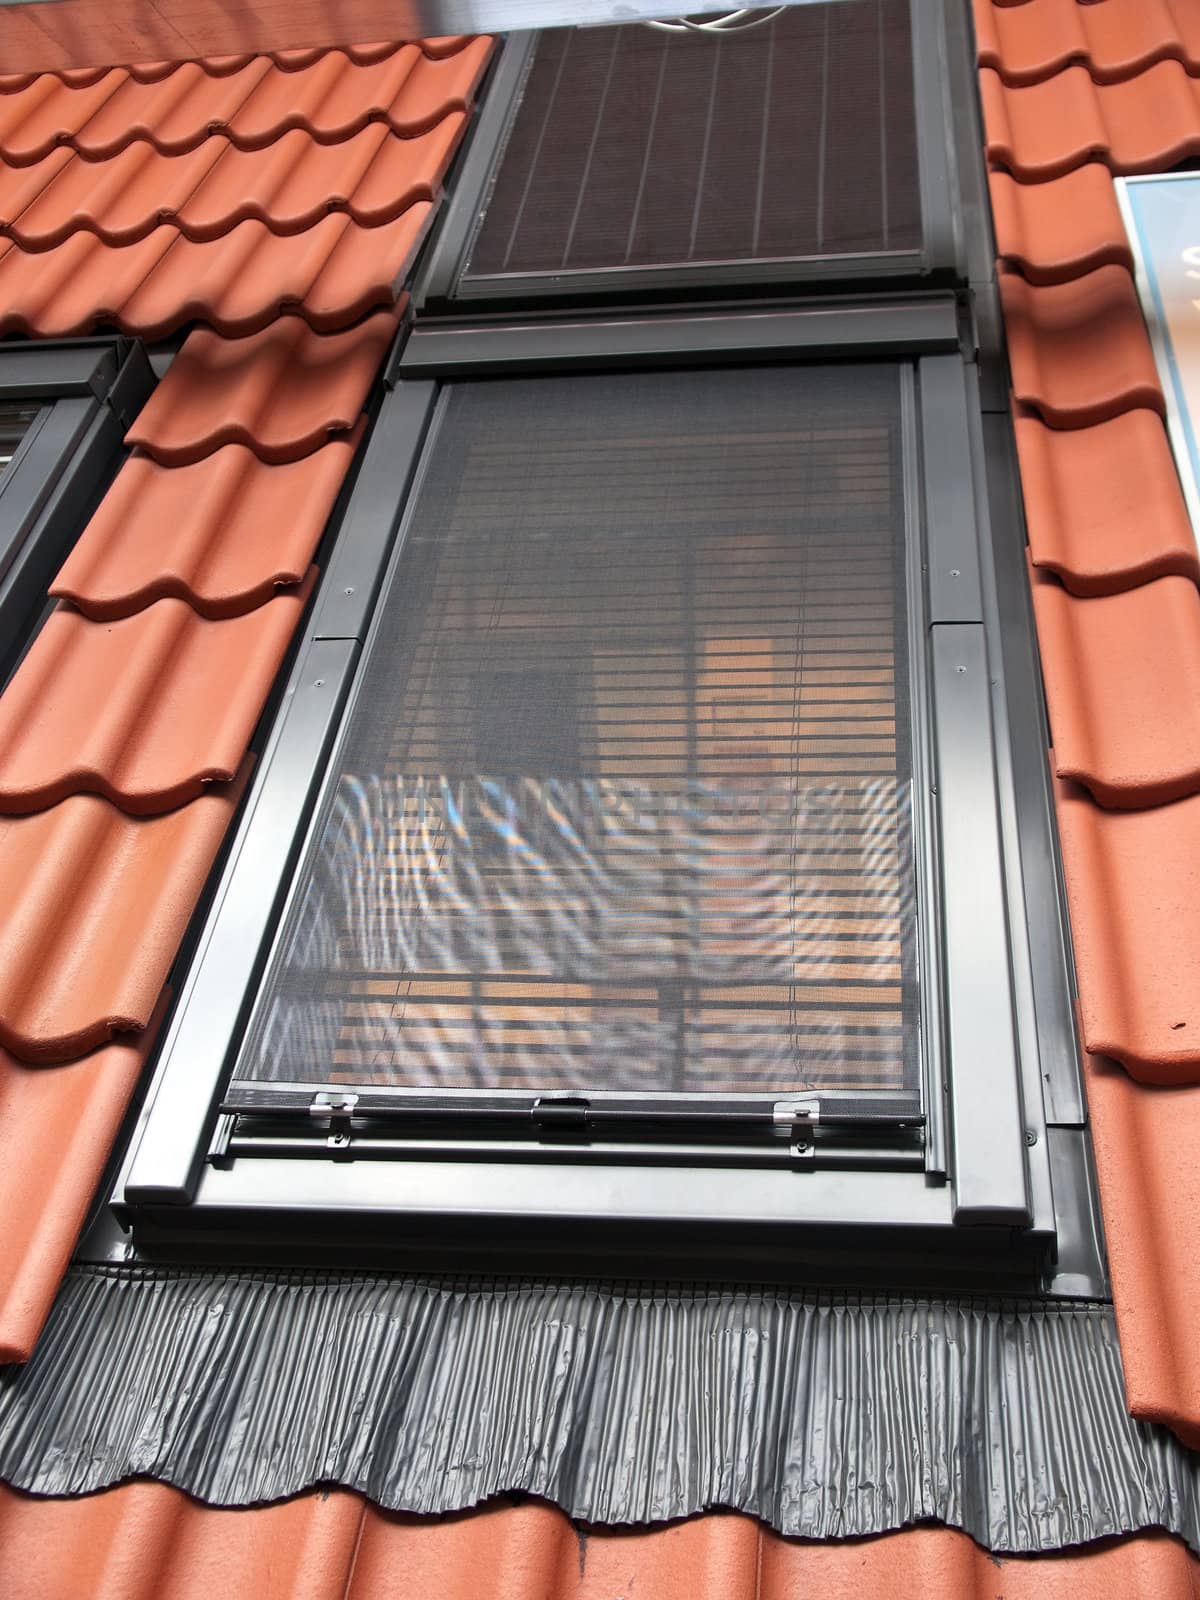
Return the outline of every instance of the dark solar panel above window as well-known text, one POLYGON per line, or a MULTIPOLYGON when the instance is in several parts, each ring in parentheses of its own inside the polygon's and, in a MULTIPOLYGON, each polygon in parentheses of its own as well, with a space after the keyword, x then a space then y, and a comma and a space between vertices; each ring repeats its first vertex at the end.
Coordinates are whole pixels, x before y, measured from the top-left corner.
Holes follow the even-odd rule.
POLYGON ((837 4, 791 7, 765 25, 732 34, 665 33, 640 25, 543 33, 464 277, 915 251, 921 243, 908 0, 843 0, 837 4))
POLYGON ((508 379, 450 389, 337 763, 335 783, 302 871, 237 1078, 419 1088, 665 1092, 912 1089, 914 1004, 899 379, 893 367, 508 379))

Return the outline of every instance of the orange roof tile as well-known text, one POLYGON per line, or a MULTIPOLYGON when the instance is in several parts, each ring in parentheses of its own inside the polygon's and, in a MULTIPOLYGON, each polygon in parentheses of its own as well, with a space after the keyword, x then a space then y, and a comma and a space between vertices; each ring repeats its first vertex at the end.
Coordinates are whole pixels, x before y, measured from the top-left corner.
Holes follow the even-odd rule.
POLYGON ((1133 261, 1117 202, 1113 180, 1106 166, 1091 161, 1059 179, 1037 184, 1020 183, 1007 173, 994 169, 988 174, 998 251, 1004 264, 1017 268, 1025 279, 1034 284, 1060 283, 1106 264, 1118 264, 1132 269, 1133 261))
POLYGON ((232 780, 245 754, 256 722, 311 593, 315 568, 301 586, 280 592, 251 611, 218 623, 201 616, 183 599, 165 598, 122 620, 96 623, 63 602, 51 613, 0 701, 0 813, 21 814, 50 807, 70 794, 100 793, 131 815, 149 816, 200 796, 209 784, 232 780))
POLYGON ((1200 1303, 1200 1163, 1200 1093, 1194 1087, 1150 1088, 1134 1082, 1120 1066, 1095 1056, 1086 1060, 1088 1098, 1108 1246, 1116 1268, 1113 1287, 1129 1406, 1135 1416, 1171 1426, 1191 1447, 1200 1449, 1200 1347, 1196 1339, 1195 1307, 1200 1303))
POLYGON ((362 228, 345 214, 329 214, 298 236, 279 236, 259 220, 244 221, 220 237, 197 242, 164 224, 133 245, 110 246, 90 231, 76 232, 54 250, 31 255, 11 241, 0 247, 0 332, 18 331, 48 338, 87 332, 100 321, 148 339, 162 338, 188 319, 205 319, 230 338, 253 333, 271 323, 282 311, 297 310, 315 328, 325 331, 344 327, 376 306, 391 306, 431 215, 429 203, 417 202, 381 227, 362 228))
POLYGON ((995 72, 984 67, 980 72, 988 157, 1025 181, 1055 178, 1092 159, 1104 160, 1116 173, 1161 171, 1200 151, 1200 85, 1177 61, 1164 61, 1125 82, 1098 85, 1083 66, 1072 66, 1030 87, 1010 87, 995 72))
POLYGON ((1161 60, 1171 59, 1183 62, 1194 71, 1200 70, 1200 16, 1190 0, 1137 0, 1136 4, 1077 4, 1075 0, 1025 0, 1021 3, 993 5, 992 0, 974 0, 980 65, 996 68, 1008 84, 1034 83, 1075 62, 1085 64, 1096 82, 1111 82, 1132 76, 1161 60))
POLYGON ((1049 429, 1034 413, 1018 408, 1015 424, 1032 562, 1055 573, 1070 592, 1081 595, 1113 593, 1173 572, 1200 582, 1200 561, 1162 422, 1155 412, 1137 408, 1094 426, 1068 430, 1049 429))
POLYGON ((1034 591, 1058 773, 1057 796, 1085 1045, 1122 1065, 1092 1062, 1088 1083, 1129 1405, 1137 1416, 1164 1420, 1192 1444, 1200 1441, 1200 1383, 1188 1333, 1200 1312, 1200 1281, 1193 1270, 1200 1216, 1189 1174, 1200 1165, 1200 1034, 1200 970, 1191 955, 1197 946, 1198 756, 1197 551, 1161 418, 1148 338, 1127 269, 1117 261, 1111 202, 1102 172, 1159 171, 1200 150, 1200 79, 1194 77, 1200 28, 1195 6, 1174 0, 1111 0, 1088 6, 1041 0, 1008 7, 977 0, 976 17, 989 158, 992 190, 1016 403, 1016 428, 1033 564, 1060 579, 1039 578, 1034 591), (1149 1174, 1174 1173, 1173 1186, 1149 1174))
POLYGON ((453 39, 92 71, 0 81, 0 302, 0 330, 73 333, 108 321, 150 337, 193 319, 211 325, 193 331, 128 438, 137 447, 64 567, 55 590, 77 604, 54 611, 0 701, 0 804, 28 814, 0 819, 0 1041, 0 1201, 8 1221, 0 1261, 0 1353, 28 1355, 132 1095, 169 968, 246 780, 244 753, 309 590, 303 579, 364 427, 368 391, 397 326, 396 292, 419 241, 491 44, 487 39, 453 39))
POLYGON ((191 334, 126 437, 127 443, 141 447, 158 462, 173 465, 191 464, 229 442, 247 445, 261 461, 280 463, 299 459, 358 422, 371 381, 396 328, 395 315, 381 311, 347 332, 325 336, 316 334, 297 316, 283 316, 259 334, 235 340, 201 328, 191 334))
POLYGON ((429 58, 414 44, 366 65, 358 65, 340 50, 321 51, 300 71, 283 71, 267 56, 253 56, 231 73, 216 77, 198 62, 186 62, 151 80, 116 67, 85 87, 70 87, 52 73, 35 79, 29 86, 0 99, 0 157, 12 167, 42 160, 56 145, 67 144, 94 161, 110 160, 134 140, 145 140, 164 153, 180 155, 219 131, 244 149, 270 145, 292 128, 303 129, 325 144, 345 140, 372 121, 382 121, 397 134, 410 136, 426 132, 448 114, 466 110, 490 49, 488 39, 470 39, 453 54, 429 58))
POLYGON ((1121 593, 1095 598, 1074 597, 1053 577, 1043 572, 1033 576, 1033 590, 1057 774, 1081 782, 1103 806, 1143 808, 1200 790, 1200 595, 1192 579, 1170 575, 1121 593))
POLYGON ((30 1357, 84 1222, 93 1191, 101 1179, 161 1020, 157 1014, 142 1034, 107 1045, 71 1064, 31 1068, 0 1049, 0 1204, 6 1223, 0 1238, 0 1361, 23 1361, 30 1357))
POLYGON ((141 451, 134 451, 51 586, 51 594, 69 599, 86 615, 98 621, 124 616, 168 595, 184 599, 203 617, 235 616, 270 599, 279 586, 299 583, 308 569, 337 494, 364 431, 361 421, 352 432, 335 438, 294 463, 268 467, 244 444, 228 444, 189 466, 166 468, 141 451))
POLYGON ((1102 421, 1138 406, 1164 410, 1163 398, 1131 273, 1119 266, 1103 266, 1068 282, 1048 287, 1034 287, 1014 271, 1000 271, 999 280, 1016 399, 1036 410, 1054 427, 1077 427, 1102 421))
POLYGON ((222 135, 213 135, 183 156, 164 156, 144 141, 132 143, 110 161, 97 165, 61 147, 28 168, 0 168, 0 230, 28 250, 51 250, 75 232, 86 230, 114 246, 136 242, 167 221, 191 239, 204 242, 222 236, 242 221, 256 218, 277 233, 295 233, 313 227, 331 210, 347 211, 354 221, 370 228, 393 220, 415 203, 433 200, 465 126, 465 116, 452 112, 424 134, 403 140, 382 123, 374 123, 339 144, 320 144, 304 130, 291 129, 265 151, 240 149, 222 135))
POLYGON ((35 815, 0 818, 0 900, 7 909, 0 927, 0 1045, 27 1061, 65 1062, 109 1040, 117 1032, 147 1028, 177 947, 239 799, 249 769, 244 767, 235 783, 219 786, 172 812, 149 818, 132 818, 99 796, 78 793, 35 815))
POLYGON ((216 1588, 233 1600, 457 1600, 744 1600, 856 1600, 875 1593, 897 1600, 1069 1600, 1120 1595, 1123 1600, 1194 1600, 1200 1592, 1200 1565, 1179 1542, 1156 1532, 1040 1558, 986 1555, 964 1534, 937 1528, 910 1529, 869 1540, 824 1544, 782 1539, 741 1514, 717 1512, 656 1529, 586 1530, 547 1505, 494 1506, 463 1515, 431 1519, 378 1512, 344 1491, 305 1495, 279 1505, 242 1511, 202 1508, 165 1484, 135 1483, 81 1500, 36 1500, 0 1486, 0 1587, 8 1600, 76 1600, 80 1575, 86 1574, 88 1600, 207 1600, 216 1588))
POLYGON ((1117 1059, 1136 1077, 1151 1084, 1200 1082, 1200 990, 1195 952, 1200 946, 1200 795, 1137 811, 1116 812, 1099 809, 1077 786, 1059 782, 1057 804, 1075 950, 1084 1045, 1089 1051, 1117 1059))

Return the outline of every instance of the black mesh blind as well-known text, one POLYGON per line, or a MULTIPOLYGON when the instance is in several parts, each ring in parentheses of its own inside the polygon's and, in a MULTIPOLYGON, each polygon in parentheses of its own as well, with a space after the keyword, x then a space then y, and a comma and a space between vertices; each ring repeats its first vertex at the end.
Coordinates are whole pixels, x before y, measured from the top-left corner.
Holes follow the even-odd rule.
POLYGON ((457 1088, 680 1092, 911 1087, 911 888, 898 372, 892 367, 565 377, 481 383, 450 389, 338 765, 237 1076, 275 1081, 457 1088))
POLYGON ((465 277, 915 250, 921 245, 908 0, 844 0, 838 4, 791 7, 767 25, 724 35, 662 33, 643 26, 555 30, 543 34, 467 267, 465 277))

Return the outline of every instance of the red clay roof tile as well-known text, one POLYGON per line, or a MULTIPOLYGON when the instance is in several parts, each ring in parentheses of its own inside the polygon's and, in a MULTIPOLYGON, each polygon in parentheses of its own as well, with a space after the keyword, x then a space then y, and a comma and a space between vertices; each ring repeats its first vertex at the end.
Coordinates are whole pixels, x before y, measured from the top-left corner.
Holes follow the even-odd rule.
POLYGON ((1112 262, 1132 269, 1133 261, 1117 202, 1113 180, 1106 166, 1091 161, 1059 179, 1036 184, 1021 183, 998 169, 988 173, 998 252, 1002 261, 1036 285, 1058 283, 1112 262))
POLYGON ((419 202, 385 225, 366 230, 343 214, 330 214, 300 235, 280 237, 258 220, 244 221, 219 238, 194 243, 169 224, 159 227, 137 243, 113 247, 88 232, 75 233, 54 250, 31 256, 10 242, 0 257, 0 329, 53 338, 86 332, 101 320, 148 339, 161 338, 189 319, 206 320, 232 338, 266 328, 283 310, 299 309, 312 326, 326 331, 343 327, 374 307, 392 303, 431 216, 429 203, 419 202))
POLYGON ((102 621, 124 616, 168 595, 185 600, 205 618, 236 616, 270 599, 280 585, 298 583, 305 575, 363 431, 361 422, 350 434, 334 439, 295 463, 267 466, 242 444, 229 444, 189 466, 167 468, 138 450, 130 457, 55 579, 50 594, 69 599, 89 617, 102 621))
POLYGON ((1031 556, 1035 564, 1054 572, 1072 593, 1082 595, 1112 593, 1173 572, 1200 582, 1200 562, 1161 418, 1154 412, 1138 408, 1091 427, 1067 430, 1049 429, 1034 413, 1018 408, 1015 425, 1031 556))
POLYGON ((1008 340, 1014 392, 1018 401, 1034 408, 1053 427, 1078 427, 1102 421, 1139 406, 1165 410, 1153 358, 1132 277, 1123 267, 1104 266, 1066 283, 1037 288, 1009 270, 998 274, 1008 340))
POLYGON ((229 74, 216 78, 195 61, 182 64, 165 76, 144 81, 117 68, 86 88, 69 88, 53 75, 40 76, 28 88, 0 99, 0 156, 8 165, 30 165, 64 142, 94 161, 111 159, 134 140, 146 140, 165 154, 182 155, 218 131, 245 149, 271 144, 290 128, 301 128, 326 144, 343 140, 373 121, 382 121, 402 136, 424 133, 447 115, 466 110, 491 47, 489 38, 468 39, 452 54, 429 58, 414 44, 360 66, 339 50, 323 51, 301 71, 281 71, 268 56, 254 56, 229 74))
POLYGON ((1037 578, 1034 593, 1058 772, 1080 778, 1088 789, 1060 777, 1056 792, 1086 1046, 1122 1063, 1094 1060, 1089 1067, 1089 1096, 1130 1407, 1136 1415, 1163 1421, 1193 1445, 1200 1443, 1200 1375, 1191 1338, 1200 1298, 1195 1262, 1200 1200, 1191 1172, 1200 1126, 1200 987, 1194 953, 1200 941, 1196 875, 1200 843, 1200 797, 1166 798, 1195 788, 1200 751, 1197 554, 1151 376, 1152 351, 1125 267, 1095 265, 1124 252, 1104 171, 1154 171, 1200 152, 1200 82, 1179 63, 1197 64, 1200 11, 1176 0, 1111 0, 1088 6, 1043 0, 1003 8, 976 1, 989 156, 1016 175, 990 174, 998 245, 1008 267, 1001 279, 1016 394, 1016 430, 1033 563, 1061 579, 1037 578))
POLYGON ((1200 1346, 1196 1338, 1196 1308, 1200 1301, 1200 1145, 1200 1094, 1193 1088, 1151 1088, 1136 1083, 1116 1064, 1096 1057, 1087 1059, 1087 1089, 1129 1409, 1135 1417, 1167 1424, 1193 1447, 1200 1449, 1200 1346))
POLYGON ((1141 1082, 1169 1084, 1200 1083, 1200 908, 1200 795, 1144 810, 1118 812, 1101 809, 1081 787, 1058 780, 1056 800, 1075 954, 1084 1044, 1089 1051, 1116 1059, 1141 1082))
POLYGON ((0 926, 0 1045, 26 1061, 54 1063, 69 1060, 109 1040, 115 1033, 146 1028, 152 1016, 173 957, 249 774, 247 765, 232 784, 215 788, 175 811, 152 818, 131 818, 97 795, 77 795, 30 817, 0 818, 0 901, 7 909, 0 926))
POLYGON ((532 1600, 803 1600, 858 1600, 876 1593, 897 1600, 1075 1600, 1120 1595, 1122 1600, 1194 1600, 1200 1592, 1200 1566, 1181 1543, 1156 1532, 1040 1558, 988 1555, 956 1531, 925 1526, 866 1540, 824 1544, 783 1539, 741 1515, 718 1512, 653 1529, 583 1529, 547 1505, 496 1506, 434 1520, 380 1512, 343 1491, 305 1495, 275 1506, 235 1511, 200 1507, 166 1484, 134 1483, 83 1499, 34 1499, 0 1486, 0 1585, 8 1600, 77 1600, 80 1575, 86 1574, 88 1600, 208 1600, 216 1589, 233 1600, 532 1600))
POLYGON ((1097 598, 1073 597, 1052 575, 1033 573, 1033 592, 1057 774, 1083 784, 1102 805, 1121 808, 1146 807, 1182 797, 1200 790, 1200 594, 1190 579, 1170 575, 1123 593, 1097 598))
POLYGON ((1138 0, 1131 4, 1077 4, 1075 0, 1026 0, 1019 4, 993 4, 993 0, 975 0, 976 29, 980 64, 997 69, 1009 84, 1037 82, 1076 61, 1084 64, 1097 82, 1113 81, 1133 76, 1159 60, 1174 59, 1186 63, 1193 71, 1200 70, 1200 15, 1191 0, 1138 0))
POLYGON ((261 460, 276 463, 297 460, 357 423, 374 374, 396 329, 395 314, 381 311, 353 328, 334 335, 315 334, 301 318, 286 315, 258 334, 235 341, 203 328, 192 332, 125 438, 161 463, 182 466, 208 455, 222 445, 235 442, 248 446, 261 460))
POLYGON ((1083 66, 1072 66, 1030 87, 1007 87, 995 71, 981 68, 980 77, 989 158, 1024 180, 1056 178, 1091 159, 1102 159, 1118 174, 1163 170, 1200 151, 1200 86, 1177 61, 1164 61, 1126 82, 1098 85, 1083 66))
POLYGON ((283 591, 251 611, 219 623, 199 616, 183 599, 165 598, 123 620, 95 623, 63 602, 51 613, 0 700, 0 814, 24 814, 54 805, 73 793, 98 793, 132 815, 148 816, 171 809, 203 793, 208 784, 231 781, 245 755, 258 717, 312 591, 315 568, 300 587, 283 591))
POLYGON ((6 1222, 0 1237, 0 1362, 24 1361, 30 1357, 84 1222, 95 1189, 103 1174, 166 1005, 163 1001, 143 1034, 107 1045, 68 1065, 31 1068, 0 1049, 0 1206, 6 1222))
POLYGON ((289 132, 265 151, 243 151, 216 135, 181 157, 166 157, 144 142, 132 144, 110 162, 94 164, 61 148, 32 167, 0 169, 0 228, 27 250, 50 250, 77 231, 86 230, 114 246, 136 242, 164 222, 171 222, 191 240, 211 240, 229 232, 238 223, 254 217, 281 235, 310 229, 329 212, 346 210, 357 223, 373 227, 391 221, 415 203, 434 199, 466 123, 462 114, 451 114, 424 135, 401 140, 383 124, 372 124, 342 144, 321 145, 300 129, 289 132))
POLYGON ((172 804, 237 766, 304 600, 279 586, 302 579, 361 434, 368 390, 397 326, 396 289, 422 231, 491 41, 454 38, 429 43, 143 66, 0 84, 0 208, 19 236, 0 239, 0 326, 45 334, 90 330, 100 320, 154 337, 194 318, 217 326, 193 332, 129 437, 137 449, 59 579, 82 603, 53 614, 0 704, 0 778, 11 804, 46 808, 0 823, 0 1040, 14 1055, 0 1075, 5 1139, 14 1129, 26 1155, 0 1158, 0 1199, 9 1220, 0 1261, 0 1339, 11 1356, 27 1355, 133 1090, 140 1059, 127 1041, 58 1071, 16 1063, 66 1061, 124 1031, 145 1028, 245 780, 245 771, 170 812, 140 820, 125 813, 172 804), (49 803, 79 785, 106 789, 121 805, 85 792, 49 803), (6 1183, 28 1192, 33 1209, 23 1213, 6 1183))

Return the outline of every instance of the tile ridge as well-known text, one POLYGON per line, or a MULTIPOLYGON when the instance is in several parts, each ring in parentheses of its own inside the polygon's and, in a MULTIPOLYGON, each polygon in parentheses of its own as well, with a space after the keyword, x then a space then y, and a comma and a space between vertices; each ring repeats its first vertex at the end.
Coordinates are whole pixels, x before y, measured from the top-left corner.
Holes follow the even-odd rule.
MULTIPOLYGON (((212 242, 248 221, 258 221, 279 239, 307 232, 329 214, 344 215, 366 230, 391 223, 416 204, 436 200, 442 176, 466 125, 465 113, 451 110, 429 129, 414 135, 396 133, 384 119, 375 120, 345 140, 325 144, 304 127, 289 129, 271 150, 292 139, 306 141, 312 152, 339 149, 339 159, 349 162, 352 153, 345 148, 362 139, 365 152, 373 134, 375 146, 358 164, 361 169, 346 196, 315 189, 307 208, 281 217, 273 208, 286 185, 302 177, 307 152, 298 152, 285 172, 263 196, 243 192, 229 208, 212 221, 199 225, 188 220, 188 209, 224 176, 222 168, 231 155, 252 155, 229 137, 228 130, 219 130, 184 154, 166 154, 147 140, 135 140, 110 160, 91 161, 72 146, 61 146, 37 164, 19 170, 23 176, 46 164, 55 168, 43 187, 11 219, 0 222, 0 237, 9 238, 26 256, 50 253, 80 233, 87 233, 109 248, 122 249, 141 242, 160 227, 169 227, 194 244, 212 242), (115 230, 77 205, 51 227, 30 228, 27 218, 47 209, 59 184, 81 176, 76 163, 99 169, 112 167, 140 144, 153 153, 150 162, 190 164, 196 176, 184 192, 172 195, 157 187, 148 197, 139 220, 115 230), (428 163, 404 180, 391 181, 386 202, 367 207, 356 200, 357 191, 377 178, 389 158, 400 154, 419 163, 425 155, 428 163), (224 148, 206 152, 214 158, 202 168, 193 160, 217 143, 224 148), (57 158, 70 153, 65 165, 57 158)), ((127 186, 129 190, 154 178, 164 183, 184 173, 148 172, 143 161, 127 186)))

